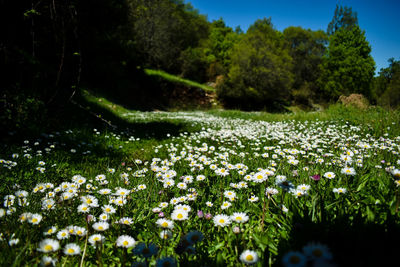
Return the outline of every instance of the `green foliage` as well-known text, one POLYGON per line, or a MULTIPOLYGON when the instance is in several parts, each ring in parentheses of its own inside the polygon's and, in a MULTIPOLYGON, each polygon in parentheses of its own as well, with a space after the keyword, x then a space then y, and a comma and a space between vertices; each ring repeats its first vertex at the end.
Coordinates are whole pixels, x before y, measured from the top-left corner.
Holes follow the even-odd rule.
POLYGON ((231 27, 226 26, 222 18, 212 22, 210 26, 210 33, 206 42, 204 50, 207 61, 210 65, 208 72, 210 79, 215 79, 216 76, 226 74, 231 63, 231 54, 233 46, 238 42, 240 38, 240 34, 233 31, 231 27))
POLYGON ((371 83, 374 75, 375 63, 371 55, 371 48, 365 37, 365 32, 361 30, 357 25, 349 29, 341 28, 331 37, 326 56, 321 66, 321 76, 319 80, 322 92, 326 98, 335 101, 341 95, 347 95, 353 93, 359 93, 364 95, 369 99, 371 96, 371 83))
POLYGON ((382 105, 386 107, 394 107, 398 106, 399 102, 399 96, 398 85, 398 81, 400 74, 400 60, 397 61, 393 58, 388 59, 389 65, 387 68, 382 68, 379 73, 379 76, 375 78, 373 91, 373 95, 374 99, 378 102, 378 104, 382 105))
POLYGON ((318 84, 316 82, 320 75, 320 68, 319 66, 322 62, 328 40, 327 36, 322 30, 317 31, 307 30, 300 27, 292 27, 287 28, 283 31, 283 35, 289 49, 293 62, 292 74, 294 74, 293 93, 293 97, 296 103, 309 104, 310 100, 313 99, 319 90, 318 84))
POLYGON ((351 7, 344 6, 344 7, 337 5, 336 6, 336 7, 332 21, 328 24, 327 33, 330 37, 332 35, 341 28, 348 29, 352 28, 354 26, 358 25, 358 21, 357 14, 356 12, 353 12, 351 7))
POLYGON ((217 92, 220 99, 228 106, 234 106, 249 109, 257 109, 261 108, 274 109, 281 106, 283 102, 289 99, 289 94, 293 79, 293 75, 290 71, 292 67, 292 60, 287 49, 285 48, 284 41, 281 34, 273 28, 270 18, 257 21, 249 27, 248 31, 234 48, 232 54, 232 63, 230 67, 229 72, 224 81, 219 87, 217 92))
POLYGON ((165 70, 174 73, 179 73, 180 69, 180 61, 181 53, 190 47, 198 47, 200 40, 208 37, 208 31, 209 27, 205 16, 199 14, 190 4, 186 4, 181 0, 177 1, 161 0, 150 1, 144 0, 129 0, 130 8, 130 16, 134 31, 135 41, 140 53, 145 58, 145 66, 165 70))

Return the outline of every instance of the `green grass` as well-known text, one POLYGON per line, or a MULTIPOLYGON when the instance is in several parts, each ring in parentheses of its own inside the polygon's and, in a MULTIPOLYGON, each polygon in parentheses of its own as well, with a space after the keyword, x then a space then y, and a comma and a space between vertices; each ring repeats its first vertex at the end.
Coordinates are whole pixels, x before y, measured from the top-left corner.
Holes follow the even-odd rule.
POLYGON ((169 81, 180 84, 196 88, 199 88, 207 92, 215 92, 215 88, 202 84, 186 79, 173 75, 161 70, 159 70, 145 69, 145 73, 151 76, 157 76, 169 81))
MULTIPOLYGON (((125 205, 121 208, 114 204, 118 212, 110 215, 110 229, 101 233, 106 239, 104 244, 96 248, 88 244, 86 255, 68 256, 61 251, 69 243, 77 243, 83 251, 87 237, 72 235, 68 240, 59 240, 61 250, 45 254, 56 260, 58 265, 77 266, 82 260, 85 266, 109 266, 130 265, 132 261, 146 261, 152 267, 160 257, 172 256, 183 266, 244 266, 238 258, 245 249, 256 251, 260 260, 255 266, 280 266, 282 259, 288 251, 299 251, 310 242, 319 242, 327 246, 333 255, 333 264, 384 266, 397 257, 398 249, 393 245, 400 233, 400 218, 399 214, 400 192, 396 182, 400 176, 392 175, 385 168, 399 169, 399 113, 374 108, 364 111, 334 105, 324 112, 274 114, 263 112, 244 112, 233 110, 212 110, 205 112, 144 112, 132 111, 85 91, 81 94, 86 102, 85 109, 110 122, 118 128, 84 126, 44 134, 39 137, 25 136, 15 145, 2 146, 0 153, 0 199, 19 190, 27 190, 29 206, 22 206, 15 200, 14 213, 0 217, 0 265, 37 266, 45 253, 37 251, 40 242, 46 238, 56 239, 55 235, 47 236, 43 234, 52 225, 61 230, 73 225, 85 228, 90 235, 96 233, 85 214, 77 212, 83 197, 89 195, 96 197, 100 207, 92 207, 90 213, 98 218, 104 205, 109 204, 111 195, 100 195, 99 188, 110 188, 114 194, 120 187, 132 190, 144 184, 148 188, 130 192, 125 205), (175 221, 171 240, 159 239, 160 229, 156 222, 159 216, 153 209, 175 197, 187 195, 191 191, 181 189, 176 186, 184 176, 193 176, 193 181, 186 186, 195 189, 196 200, 183 202, 192 208, 187 221, 175 221), (60 192, 56 193, 55 209, 43 209, 42 202, 52 189, 40 191, 41 183, 52 183, 55 188, 64 182, 70 182, 77 173, 86 178, 73 199, 62 200, 60 192), (116 246, 116 239, 122 235, 131 235, 137 242, 152 243, 159 247, 158 254, 147 259, 130 249, 126 250, 116 246), (197 215, 198 210, 214 215, 245 212, 249 218, 245 224, 233 223, 227 227, 215 226, 213 221, 197 215), (191 230, 202 231, 205 239, 195 244, 196 254, 182 253, 178 250, 187 245, 182 241, 191 230), (310 188, 307 194, 299 196, 279 186, 278 175, 285 175, 294 186, 305 185, 310 188), (275 173, 263 182, 247 181, 244 175, 274 168, 275 173), (344 165, 341 159, 345 152, 353 155, 354 176, 342 174, 344 165), (168 169, 176 172, 174 187, 165 188, 159 177, 166 174, 168 169), (42 221, 37 224, 21 220, 20 216, 24 211, 42 215, 42 221), (230 208, 222 210, 221 204, 229 199, 223 193, 229 190, 237 194, 230 208), (311 180, 310 176, 318 174, 322 176, 328 172, 334 172, 336 176, 333 180, 322 177, 320 181, 311 180), (229 175, 223 177, 212 169, 212 164, 229 170, 229 175), (114 223, 123 217, 133 218, 130 226, 114 223), (101 185, 95 178, 100 174, 105 174, 108 184, 101 185), (277 194, 266 197, 266 187, 277 188, 277 194), (335 194, 332 189, 341 187, 347 190, 346 194, 335 194), (247 187, 235 188, 231 184, 245 181, 247 187), (254 194, 260 201, 252 203, 247 200, 254 194), (11 246, 7 241, 19 239, 19 243, 11 246), (229 169, 229 165, 243 164, 237 169, 229 169), (239 227, 239 233, 233 233, 233 226, 239 227), (205 180, 196 179, 198 175, 205 175, 205 180), (297 159, 297 163, 289 162, 290 157, 297 159), (213 207, 206 206, 207 201, 213 202, 213 207), (45 170, 37 170, 41 163, 45 170), (282 204, 289 210, 283 211, 282 204)), ((171 204, 163 210, 165 217, 170 219, 174 208, 171 204)), ((7 207, 0 207, 3 213, 7 207)))

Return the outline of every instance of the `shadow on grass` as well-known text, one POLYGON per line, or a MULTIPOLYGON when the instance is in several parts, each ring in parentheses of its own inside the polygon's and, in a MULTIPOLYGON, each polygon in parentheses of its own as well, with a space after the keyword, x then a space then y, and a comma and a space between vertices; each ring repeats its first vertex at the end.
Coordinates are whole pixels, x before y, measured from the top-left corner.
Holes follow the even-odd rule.
POLYGON ((333 258, 331 262, 334 265, 314 265, 310 264, 306 266, 398 266, 398 254, 400 250, 400 244, 398 240, 400 235, 400 227, 399 222, 396 222, 394 217, 390 215, 384 223, 380 224, 373 222, 364 222, 360 213, 351 217, 345 217, 321 223, 315 223, 308 219, 294 219, 292 230, 289 235, 289 239, 281 242, 279 245, 280 256, 276 265, 281 266, 282 258, 288 251, 297 251, 302 252, 302 248, 310 243, 319 243, 328 246, 332 254, 333 258))

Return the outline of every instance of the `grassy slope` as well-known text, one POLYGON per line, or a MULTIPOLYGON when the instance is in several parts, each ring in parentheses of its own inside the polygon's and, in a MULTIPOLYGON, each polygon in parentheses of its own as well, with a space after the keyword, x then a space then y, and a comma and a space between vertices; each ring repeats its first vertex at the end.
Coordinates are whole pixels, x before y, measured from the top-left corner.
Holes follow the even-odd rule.
POLYGON ((207 92, 215 92, 215 88, 202 84, 186 79, 184 79, 175 75, 170 74, 160 70, 145 69, 146 74, 150 75, 151 76, 158 76, 166 80, 176 83, 182 84, 188 86, 202 89, 207 92))

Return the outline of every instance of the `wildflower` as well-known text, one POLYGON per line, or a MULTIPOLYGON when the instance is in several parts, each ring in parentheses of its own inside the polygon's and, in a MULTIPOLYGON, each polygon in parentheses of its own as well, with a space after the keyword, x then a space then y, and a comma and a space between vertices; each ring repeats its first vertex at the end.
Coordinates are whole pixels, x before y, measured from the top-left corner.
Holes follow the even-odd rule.
POLYGON ((95 235, 91 235, 88 239, 89 243, 93 246, 95 246, 100 243, 104 242, 105 239, 104 236, 103 236, 99 234, 93 234, 95 235))
POLYGON ((321 176, 317 174, 317 175, 310 176, 311 179, 315 181, 319 181, 321 178, 321 176))
POLYGON ((305 266, 307 261, 306 257, 301 253, 299 252, 288 252, 283 256, 282 261, 283 266, 305 266))
POLYGON ((332 172, 326 172, 324 175, 325 178, 331 179, 335 178, 336 175, 332 172))
POLYGON ((128 248, 133 247, 136 243, 135 239, 130 236, 126 235, 122 235, 118 237, 116 241, 116 245, 119 247, 128 248))
POLYGON ((133 253, 136 255, 140 255, 146 258, 150 258, 151 256, 156 255, 158 251, 158 247, 155 244, 151 243, 148 245, 147 245, 144 243, 140 243, 134 248, 133 253))
POLYGON ((226 201, 224 201, 221 206, 221 209, 225 209, 229 208, 232 204, 230 202, 226 201))
POLYGON ((224 227, 230 224, 231 222, 231 220, 229 216, 222 214, 218 214, 220 215, 216 215, 213 219, 214 223, 215 226, 219 226, 224 227))
POLYGON ((267 188, 266 189, 266 196, 270 197, 269 196, 278 194, 279 192, 278 190, 274 188, 269 187, 267 188))
POLYGON ((89 206, 85 204, 82 204, 77 207, 79 208, 77 208, 79 213, 88 213, 90 211, 90 207, 89 206))
POLYGON ((65 255, 79 255, 81 251, 80 247, 78 247, 80 246, 74 243, 70 243, 65 246, 63 251, 65 255))
POLYGON ((56 264, 57 260, 47 256, 43 256, 41 261, 40 264, 42 266, 56 266, 56 264))
POLYGON ((348 191, 347 190, 346 188, 334 188, 333 191, 335 193, 342 194, 344 194, 348 191))
POLYGON ((213 205, 213 203, 209 201, 207 201, 206 204, 208 207, 212 207, 213 205))
POLYGON ((168 228, 169 229, 173 229, 174 225, 173 226, 173 221, 165 219, 158 219, 156 222, 156 224, 160 227, 164 228, 164 229, 168 228))
POLYGON ((18 244, 19 243, 19 239, 17 238, 15 239, 13 238, 8 241, 9 246, 13 246, 18 244))
POLYGON ((108 229, 109 229, 109 224, 106 222, 96 222, 98 223, 94 223, 92 226, 94 230, 99 231, 104 231, 108 229))
POLYGON ((177 265, 177 263, 175 259, 171 257, 165 257, 158 259, 156 262, 156 267, 176 267, 177 265))
POLYGON ((40 223, 42 219, 42 216, 39 214, 33 214, 29 217, 31 218, 28 218, 28 222, 34 225, 36 225, 40 223))
POLYGON ((102 207, 103 212, 109 214, 113 214, 117 211, 116 210, 112 205, 106 205, 102 207))
POLYGON ((21 223, 26 221, 30 219, 31 218, 33 214, 29 212, 24 212, 26 213, 22 213, 19 217, 19 220, 21 223))
POLYGON ((187 188, 187 184, 182 182, 181 182, 177 184, 177 186, 179 189, 183 189, 183 190, 187 188))
POLYGON ((140 184, 142 185, 138 185, 137 190, 143 190, 147 188, 145 184, 140 184))
POLYGON ((109 219, 109 215, 107 213, 103 213, 99 215, 99 220, 102 221, 107 221, 109 219))
POLYGON ((161 239, 165 239, 166 240, 171 238, 172 236, 172 232, 169 230, 164 230, 160 232, 160 237, 161 239))
POLYGON ((235 214, 234 212, 232 216, 231 214, 231 219, 236 222, 239 223, 243 223, 247 222, 249 218, 246 214, 247 213, 241 212, 242 213, 235 212, 235 214))
POLYGON ((245 264, 250 265, 254 264, 258 262, 258 256, 256 252, 254 251, 248 250, 246 250, 242 252, 239 258, 240 258, 241 262, 243 262, 245 264))
POLYGON ((39 244, 39 246, 37 250, 41 252, 47 253, 57 251, 59 248, 59 243, 57 240, 49 239, 43 239, 39 244))
POLYGON ((56 238, 60 240, 64 239, 68 239, 70 235, 69 231, 66 229, 62 229, 64 230, 61 230, 58 232, 56 236, 58 237, 56 238))
POLYGON ((79 236, 81 236, 81 237, 86 235, 86 229, 84 227, 74 226, 73 229, 75 234, 79 236))
POLYGON ((332 259, 332 255, 329 249, 326 245, 324 245, 317 243, 311 243, 303 247, 303 253, 308 257, 314 260, 322 260, 320 259, 326 260, 330 260, 332 259))
POLYGON ((184 221, 182 220, 187 220, 188 218, 188 212, 184 210, 176 210, 176 209, 172 212, 171 217, 171 219, 173 220, 184 221))
POLYGON ((50 235, 54 234, 57 230, 57 227, 56 226, 52 226, 48 228, 47 229, 45 232, 42 233, 45 235, 50 235))
POLYGON ((133 219, 128 217, 124 217, 122 218, 118 221, 119 223, 120 224, 129 225, 133 224, 133 219))
POLYGON ((352 176, 356 174, 355 169, 350 167, 346 167, 342 169, 341 172, 341 173, 346 175, 350 175, 352 176))
POLYGON ((258 197, 253 195, 254 196, 252 196, 247 200, 251 202, 256 202, 260 199, 258 197))
POLYGON ((204 236, 202 232, 198 231, 191 231, 185 236, 185 240, 191 245, 192 245, 203 240, 204 238, 204 236))

